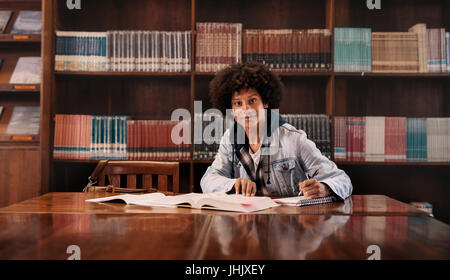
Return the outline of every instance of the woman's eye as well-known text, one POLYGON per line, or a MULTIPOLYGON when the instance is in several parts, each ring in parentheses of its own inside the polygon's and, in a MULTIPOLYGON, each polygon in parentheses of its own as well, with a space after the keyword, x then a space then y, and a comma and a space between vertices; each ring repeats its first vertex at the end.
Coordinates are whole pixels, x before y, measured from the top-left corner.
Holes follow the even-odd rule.
POLYGON ((250 102, 251 104, 256 102, 256 99, 254 98, 250 100, 250 102))
POLYGON ((234 104, 232 105, 236 106, 240 106, 241 104, 241 102, 234 102, 234 104))

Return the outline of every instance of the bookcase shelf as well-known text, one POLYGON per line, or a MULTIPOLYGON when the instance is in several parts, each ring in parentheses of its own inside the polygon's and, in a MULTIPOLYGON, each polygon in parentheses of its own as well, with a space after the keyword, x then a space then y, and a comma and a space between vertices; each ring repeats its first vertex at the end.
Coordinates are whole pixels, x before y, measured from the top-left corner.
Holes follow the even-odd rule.
POLYGON ((344 77, 358 77, 362 78, 367 77, 403 77, 422 78, 426 78, 428 77, 433 78, 446 78, 450 77, 450 73, 449 72, 441 73, 384 73, 362 72, 336 72, 335 71, 334 76, 338 78, 344 77))
POLYGON ((183 76, 189 76, 192 74, 189 72, 91 72, 63 71, 55 71, 55 75, 62 76, 114 76, 118 77, 135 76, 168 76, 168 77, 172 76, 176 77, 183 76))
MULTIPOLYGON (((311 71, 307 71, 303 72, 295 71, 288 72, 274 71, 276 74, 283 77, 284 76, 294 76, 292 77, 299 76, 306 76, 304 77, 313 76, 332 76, 333 74, 333 72, 329 71, 319 71, 315 72, 311 71)), ((216 74, 213 72, 195 72, 195 75, 198 76, 213 76, 216 74)))
MULTIPOLYGON (((97 163, 101 160, 93 159, 84 159, 86 160, 80 159, 53 159, 54 162, 58 163, 97 163)), ((214 161, 210 160, 164 160, 167 162, 171 162, 190 163, 206 164, 210 164, 214 161)), ((136 161, 141 161, 139 160, 133 160, 136 161)))
POLYGON ((12 34, 11 31, 20 11, 25 10, 41 10, 41 0, 2 0, 0 4, 0 10, 6 10, 12 12, 3 33, 0 33, 0 57, 3 61, 0 70, 0 105, 4 109, 0 117, 0 157, 4 164, 0 173, 0 207, 39 195, 41 191, 41 148, 40 135, 12 135, 6 134, 13 111, 16 106, 40 106, 40 84, 9 84, 10 80, 19 58, 26 56, 41 56, 41 34, 12 34))
MULTIPOLYGON (((128 115, 135 119, 170 119, 171 112, 177 108, 185 108, 193 114, 194 101, 201 100, 203 112, 212 107, 208 95, 209 84, 215 73, 195 71, 196 24, 200 22, 217 22, 242 23, 242 29, 328 29, 333 32, 335 27, 370 27, 375 32, 406 31, 416 23, 423 22, 432 28, 443 27, 450 30, 450 20, 445 11, 450 10, 450 1, 440 0, 401 0, 383 1, 381 10, 368 10, 365 1, 355 0, 264 0, 260 1, 244 0, 211 1, 207 0, 185 0, 85 1, 81 12, 66 9, 65 1, 44 0, 42 5, 44 34, 42 43, 43 62, 41 146, 42 158, 42 191, 81 190, 97 161, 52 159, 55 114, 119 114, 128 115), (191 72, 54 72, 55 30, 72 31, 143 30, 191 31, 191 72)), ((450 117, 450 73, 356 73, 325 71, 321 72, 280 72, 279 76, 287 89, 279 108, 281 113, 326 114, 332 116, 396 116, 419 117, 450 117)), ((336 163, 349 174, 353 182, 355 194, 373 193, 374 186, 378 187, 377 192, 408 202, 416 199, 428 199, 436 208, 436 216, 450 219, 450 209, 442 197, 442 192, 448 187, 448 162, 344 162, 340 161, 336 163), (409 180, 409 174, 423 169, 422 178, 433 178, 433 185, 425 196, 418 196, 426 180, 409 180), (391 181, 385 181, 386 176, 397 176, 391 181)), ((211 160, 183 160, 179 180, 185 191, 200 191, 199 182, 211 160)), ((331 61, 334 61, 334 40, 331 40, 331 61)))

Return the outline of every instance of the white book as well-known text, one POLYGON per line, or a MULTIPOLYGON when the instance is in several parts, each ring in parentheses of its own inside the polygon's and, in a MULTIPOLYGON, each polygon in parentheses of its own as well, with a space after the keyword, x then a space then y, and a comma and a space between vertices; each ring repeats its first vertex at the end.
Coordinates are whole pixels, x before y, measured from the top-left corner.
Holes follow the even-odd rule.
POLYGON ((40 84, 41 80, 41 57, 20 57, 18 60, 13 73, 10 79, 9 83, 14 84, 40 84))
POLYGON ((419 67, 419 72, 427 72, 427 56, 428 52, 427 50, 428 46, 427 45, 428 41, 426 28, 426 24, 422 23, 419 23, 415 25, 408 29, 409 32, 413 32, 417 34, 418 36, 418 45, 419 67))
POLYGON ((385 117, 371 117, 367 116, 365 122, 366 127, 365 130, 366 134, 365 137, 366 161, 384 161, 385 147, 385 117))
POLYGON ((173 208, 178 207, 183 207, 199 209, 206 209, 227 211, 240 212, 253 212, 279 206, 276 202, 269 197, 247 197, 242 195, 234 194, 229 195, 225 193, 210 193, 206 194, 194 193, 170 196, 167 196, 162 193, 150 193, 141 195, 127 194, 86 200, 86 202, 111 202, 122 201, 127 204, 154 207, 169 207, 173 208))

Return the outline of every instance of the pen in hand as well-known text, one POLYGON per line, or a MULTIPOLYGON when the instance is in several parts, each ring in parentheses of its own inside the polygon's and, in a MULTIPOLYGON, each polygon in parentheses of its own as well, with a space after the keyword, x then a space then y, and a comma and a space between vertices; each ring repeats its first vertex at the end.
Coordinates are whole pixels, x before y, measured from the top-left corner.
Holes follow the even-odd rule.
MULTIPOLYGON (((305 172, 307 180, 309 180, 313 178, 318 175, 319 171, 319 169, 317 169, 313 174, 311 177, 308 172, 305 172)), ((303 191, 300 189, 298 196, 299 196, 303 195, 303 191)))
POLYGON ((306 171, 306 176, 308 180, 313 178, 318 175, 319 171, 319 169, 318 169, 312 174, 314 175, 310 176, 309 175, 306 171))

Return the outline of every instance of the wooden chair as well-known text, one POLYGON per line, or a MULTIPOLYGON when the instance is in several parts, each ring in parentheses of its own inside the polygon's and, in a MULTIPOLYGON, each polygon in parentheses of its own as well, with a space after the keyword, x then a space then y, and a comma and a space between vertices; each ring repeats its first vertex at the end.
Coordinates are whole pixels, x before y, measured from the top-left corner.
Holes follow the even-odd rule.
POLYGON ((173 162, 141 161, 111 161, 101 160, 89 180, 96 180, 99 186, 112 185, 117 188, 123 188, 146 189, 149 191, 155 191, 179 193, 179 162, 173 162))

